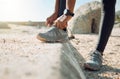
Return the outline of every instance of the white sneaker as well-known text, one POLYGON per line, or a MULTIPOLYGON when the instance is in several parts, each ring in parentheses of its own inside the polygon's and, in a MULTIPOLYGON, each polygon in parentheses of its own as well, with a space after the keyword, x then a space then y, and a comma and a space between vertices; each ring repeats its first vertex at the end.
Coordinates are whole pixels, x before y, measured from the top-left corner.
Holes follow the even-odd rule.
POLYGON ((37 35, 37 39, 44 42, 63 42, 68 40, 68 36, 67 32, 58 28, 54 26, 51 26, 49 30, 48 31, 44 33, 40 33, 37 35))

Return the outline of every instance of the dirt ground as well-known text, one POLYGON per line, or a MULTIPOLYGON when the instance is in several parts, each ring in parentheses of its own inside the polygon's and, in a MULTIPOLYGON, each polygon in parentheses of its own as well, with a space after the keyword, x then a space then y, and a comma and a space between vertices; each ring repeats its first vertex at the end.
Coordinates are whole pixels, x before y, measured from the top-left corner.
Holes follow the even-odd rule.
MULTIPOLYGON (((87 79, 120 79, 120 28, 114 28, 112 32, 109 40, 105 50, 104 52, 103 59, 103 65, 100 71, 92 71, 84 70, 84 67, 83 69, 87 77, 87 79)), ((76 39, 74 41, 73 39, 73 44, 75 47, 83 57, 86 61, 87 60, 89 53, 93 51, 96 46, 98 37, 98 35, 92 34, 80 34, 75 35, 76 39)))
MULTIPOLYGON (((21 60, 23 62, 27 62, 22 59, 23 58, 29 58, 27 57, 31 54, 34 54, 33 55, 40 51, 34 50, 36 48, 38 49, 39 47, 37 46, 36 39, 34 39, 36 34, 40 31, 42 31, 35 27, 31 27, 25 26, 26 27, 14 25, 10 25, 11 29, 0 29, 0 66, 1 68, 5 68, 8 63, 10 64, 10 63, 12 64, 8 66, 14 65, 14 63, 22 63, 17 61, 12 62, 8 62, 12 59, 16 59, 18 58, 14 56, 17 56, 18 52, 22 56, 17 59, 21 60), (35 48, 32 48, 32 44, 34 44, 35 48), (23 45, 27 47, 27 49, 23 47, 23 45), (15 53, 10 53, 10 51, 13 52, 17 52, 15 53), (32 51, 36 52, 36 53, 32 53, 32 51), (24 50, 24 54, 23 56, 23 52, 24 50), (31 38, 33 39, 30 39, 31 38)), ((100 71, 92 71, 84 70, 84 68, 82 67, 85 74, 87 78, 88 79, 120 79, 120 28, 115 28, 109 40, 105 50, 104 52, 103 61, 103 65, 100 71)), ((73 40, 71 40, 71 41, 73 45, 79 52, 83 57, 83 62, 86 60, 90 51, 94 50, 95 47, 97 42, 98 36, 99 35, 93 34, 78 34, 74 36, 77 37, 73 40)), ((5 72, 1 74, 0 75, 0 76, 4 74, 9 74, 10 72, 11 71, 7 68, 5 70, 1 69, 0 68, 1 72, 5 72)), ((28 76, 31 75, 36 75, 36 73, 32 74, 28 72, 27 72, 24 74, 28 76)), ((32 62, 32 63, 33 64, 37 62, 37 60, 31 59, 28 60, 32 62)), ((18 69, 20 68, 15 68, 13 69, 17 69, 21 72, 23 71, 18 69)), ((8 77, 3 77, 5 78, 0 78, 1 79, 5 79, 8 77)), ((29 67, 29 64, 32 64, 30 63, 28 63, 28 65, 26 67, 29 67)), ((81 63, 82 66, 84 64, 82 63, 81 63)), ((29 70, 31 71, 30 67, 29 70)), ((31 79, 33 78, 28 78, 31 79)), ((42 29, 44 29, 43 27, 42 29)), ((32 57, 34 58, 36 57, 32 57)), ((17 74, 19 74, 18 72, 17 74)))

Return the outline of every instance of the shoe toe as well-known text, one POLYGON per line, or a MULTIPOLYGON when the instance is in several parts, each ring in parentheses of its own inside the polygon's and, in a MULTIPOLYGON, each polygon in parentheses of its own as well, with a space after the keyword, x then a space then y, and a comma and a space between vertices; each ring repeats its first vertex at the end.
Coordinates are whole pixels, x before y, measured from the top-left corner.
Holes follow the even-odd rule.
POLYGON ((43 33, 39 33, 37 36, 37 39, 41 41, 46 41, 45 35, 43 33))
POLYGON ((100 65, 96 62, 90 61, 88 61, 84 63, 84 67, 87 69, 94 70, 99 70, 100 69, 100 65))

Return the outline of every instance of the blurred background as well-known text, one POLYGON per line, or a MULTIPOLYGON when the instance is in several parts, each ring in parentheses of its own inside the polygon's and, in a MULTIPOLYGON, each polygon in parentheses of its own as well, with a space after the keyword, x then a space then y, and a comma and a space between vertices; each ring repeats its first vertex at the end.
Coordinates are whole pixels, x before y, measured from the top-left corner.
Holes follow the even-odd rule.
MULTIPOLYGON (((45 26, 45 24, 44 24, 47 17, 51 15, 52 14, 54 10, 55 0, 0 0, 0 28, 1 28, 7 25, 9 23, 10 25, 11 23, 14 24, 31 25, 29 26, 45 26)), ((94 1, 96 0, 76 0, 75 10, 73 11, 75 11, 82 5, 88 2, 94 1)), ((117 0, 116 9, 116 16, 117 18, 116 19, 118 23, 120 20, 120 9, 119 4, 120 6, 120 0, 117 0)), ((99 1, 101 0, 97 0, 95 1, 99 1)))
MULTIPOLYGON (((44 21, 46 20, 46 16, 47 18, 54 10, 54 6, 55 0, 0 0, 0 21, 44 21)), ((82 5, 86 3, 92 1, 96 1, 94 0, 76 0, 75 10, 82 5)), ((119 4, 120 6, 120 0, 117 0, 116 11, 119 11, 120 9, 119 4)), ((99 0, 95 0, 97 1, 99 0)))

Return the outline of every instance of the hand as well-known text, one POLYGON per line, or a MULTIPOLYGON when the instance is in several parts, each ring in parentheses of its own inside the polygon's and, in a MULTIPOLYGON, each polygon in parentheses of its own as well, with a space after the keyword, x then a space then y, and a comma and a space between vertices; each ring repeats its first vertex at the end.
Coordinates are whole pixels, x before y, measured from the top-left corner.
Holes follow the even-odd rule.
POLYGON ((60 16, 56 21, 55 19, 54 25, 59 28, 62 29, 66 28, 67 27, 67 23, 72 17, 73 16, 69 16, 64 15, 60 16))
POLYGON ((53 13, 51 16, 46 19, 46 24, 47 26, 51 26, 56 19, 57 19, 58 15, 57 13, 53 13))

